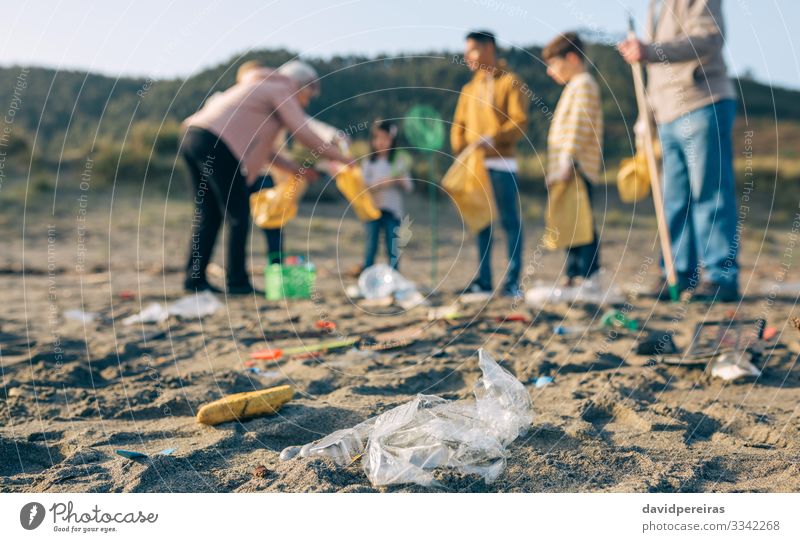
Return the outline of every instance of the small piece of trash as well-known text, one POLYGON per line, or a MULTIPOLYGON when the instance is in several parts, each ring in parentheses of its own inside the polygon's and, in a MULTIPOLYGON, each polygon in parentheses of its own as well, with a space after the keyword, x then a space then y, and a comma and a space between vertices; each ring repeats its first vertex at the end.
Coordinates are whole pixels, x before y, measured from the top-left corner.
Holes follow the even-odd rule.
POLYGON ((210 292, 204 291, 181 298, 167 307, 157 303, 152 303, 138 314, 127 317, 123 320, 123 324, 128 325, 139 323, 159 323, 165 321, 171 315, 187 319, 198 319, 212 314, 222 307, 222 303, 210 292))
POLYGON ((553 383, 554 381, 553 377, 547 376, 541 376, 536 379, 534 384, 535 388, 542 388, 548 385, 553 383))
POLYGON ((263 465, 259 465, 254 469, 253 474, 253 476, 259 478, 265 478, 269 472, 267 468, 263 465))
POLYGON ((454 320, 463 317, 457 304, 452 304, 451 305, 435 307, 430 308, 428 312, 428 321, 445 320, 454 320))
POLYGON ((99 316, 99 314, 95 312, 85 312, 81 310, 75 309, 64 311, 63 316, 67 319, 81 322, 86 324, 91 323, 97 320, 99 316))
MULTIPOLYGON (((151 457, 149 455, 141 452, 119 449, 114 452, 123 457, 130 459, 139 459, 151 457)), ((153 455, 159 455, 168 456, 173 454, 175 450, 174 448, 168 448, 158 452, 153 455)))
POLYGON ((123 320, 123 325, 132 325, 138 323, 159 323, 165 321, 169 316, 168 310, 158 303, 152 303, 139 313, 128 317, 123 320))
POLYGON ((248 367, 247 372, 254 374, 263 378, 276 378, 281 376, 281 373, 278 371, 265 371, 257 367, 248 367))
POLYGON ((750 353, 744 353, 726 352, 721 354, 712 360, 710 364, 710 368, 712 377, 720 378, 726 381, 732 381, 746 377, 757 377, 761 375, 761 371, 750 361, 750 353))

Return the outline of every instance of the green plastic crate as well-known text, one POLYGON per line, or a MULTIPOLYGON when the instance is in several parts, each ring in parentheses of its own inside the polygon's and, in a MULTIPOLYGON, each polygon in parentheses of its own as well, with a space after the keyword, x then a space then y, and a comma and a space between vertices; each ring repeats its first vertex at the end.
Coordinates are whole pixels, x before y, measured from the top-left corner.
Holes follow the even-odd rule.
POLYGON ((313 292, 316 275, 315 266, 311 263, 289 264, 273 263, 265 266, 265 291, 266 299, 270 300, 293 299, 310 299, 313 292))

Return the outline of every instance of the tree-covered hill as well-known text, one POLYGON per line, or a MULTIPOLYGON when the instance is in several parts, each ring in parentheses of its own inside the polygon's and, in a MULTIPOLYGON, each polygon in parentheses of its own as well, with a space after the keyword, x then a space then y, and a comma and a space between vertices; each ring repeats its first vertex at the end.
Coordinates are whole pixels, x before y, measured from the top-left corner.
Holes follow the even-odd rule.
MULTIPOLYGON (((19 92, 21 101, 12 125, 19 157, 28 157, 32 148, 36 164, 46 166, 77 159, 91 153, 107 157, 114 174, 121 157, 120 174, 129 166, 135 174, 138 162, 148 159, 154 144, 165 169, 177 142, 179 122, 198 108, 209 95, 232 84, 236 67, 245 60, 258 59, 276 67, 295 55, 285 50, 253 51, 185 79, 159 80, 125 77, 117 79, 97 74, 39 68, 23 69, 17 66, 0 68, 0 92, 9 99, 23 73, 26 87, 19 92)), ((311 105, 310 114, 341 128, 378 118, 401 117, 413 104, 424 103, 434 106, 447 122, 452 116, 459 88, 471 77, 458 52, 434 52, 396 57, 377 56, 373 58, 353 56, 309 60, 323 76, 323 94, 311 105)), ((602 89, 606 128, 606 157, 615 158, 630 152, 628 128, 637 115, 630 71, 612 47, 593 44, 587 49, 602 89)), ((538 47, 503 51, 501 55, 529 88, 530 103, 529 152, 542 152, 549 120, 561 89, 547 77, 538 47)), ((744 79, 737 81, 741 93, 740 110, 749 121, 800 123, 800 93, 744 79)))

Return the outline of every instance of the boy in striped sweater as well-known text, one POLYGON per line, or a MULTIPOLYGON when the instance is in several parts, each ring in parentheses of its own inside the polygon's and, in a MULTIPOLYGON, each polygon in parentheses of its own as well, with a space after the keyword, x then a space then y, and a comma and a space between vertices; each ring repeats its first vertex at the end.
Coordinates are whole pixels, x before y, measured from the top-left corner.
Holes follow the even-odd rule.
MULTIPOLYGON (((582 41, 576 33, 568 32, 555 38, 543 50, 542 56, 548 66, 547 74, 559 84, 565 86, 555 110, 548 136, 548 163, 546 181, 548 188, 555 183, 570 182, 576 177, 579 182, 584 182, 591 202, 592 184, 601 179, 603 128, 603 119, 598 85, 587 69, 582 41)), ((566 286, 574 285, 576 278, 587 279, 599 270, 599 239, 595 230, 592 243, 576 246, 571 246, 567 249, 566 286)))

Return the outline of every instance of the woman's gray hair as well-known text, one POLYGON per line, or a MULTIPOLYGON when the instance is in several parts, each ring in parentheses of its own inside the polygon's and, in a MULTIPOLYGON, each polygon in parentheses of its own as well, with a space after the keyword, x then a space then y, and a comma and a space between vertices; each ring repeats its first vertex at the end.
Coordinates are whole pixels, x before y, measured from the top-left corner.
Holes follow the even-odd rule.
POLYGON ((297 83, 300 88, 309 86, 317 93, 319 93, 319 76, 316 70, 309 64, 299 60, 292 60, 279 67, 277 72, 291 79, 297 83))

